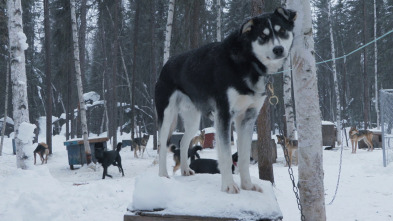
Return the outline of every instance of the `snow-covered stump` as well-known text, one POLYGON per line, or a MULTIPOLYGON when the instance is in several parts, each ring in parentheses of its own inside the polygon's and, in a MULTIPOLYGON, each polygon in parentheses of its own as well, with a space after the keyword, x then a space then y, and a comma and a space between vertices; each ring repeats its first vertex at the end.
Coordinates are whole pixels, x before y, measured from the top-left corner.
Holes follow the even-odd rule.
MULTIPOLYGON (((132 202, 127 208, 127 212, 124 216, 124 221, 161 220, 264 220, 282 220, 283 216, 276 199, 272 185, 269 181, 265 181, 252 177, 253 182, 261 186, 264 193, 243 190, 238 194, 230 194, 220 191, 221 179, 221 174, 198 174, 193 176, 175 176, 170 179, 153 175, 146 175, 140 176, 135 179, 135 187, 132 202)), ((240 183, 240 176, 234 176, 235 182, 240 183)))

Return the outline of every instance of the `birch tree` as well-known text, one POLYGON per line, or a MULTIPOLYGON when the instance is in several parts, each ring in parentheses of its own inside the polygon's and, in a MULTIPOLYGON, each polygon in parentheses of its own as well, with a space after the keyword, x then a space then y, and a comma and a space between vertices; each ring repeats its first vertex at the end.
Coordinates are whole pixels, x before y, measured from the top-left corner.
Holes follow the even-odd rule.
MULTIPOLYGON (((376 123, 377 121, 377 127, 379 130, 380 126, 379 118, 380 112, 379 114, 379 109, 378 100, 379 102, 378 95, 378 67, 377 63, 378 59, 378 54, 377 41, 375 41, 374 44, 374 65, 375 83, 374 87, 375 91, 375 106, 377 118, 376 123)), ((376 4, 376 0, 374 0, 374 39, 378 38, 377 37, 377 23, 376 4)))
POLYGON ((8 114, 8 99, 9 93, 8 95, 9 87, 9 80, 10 76, 9 69, 9 63, 7 63, 6 78, 5 98, 4 113, 4 119, 2 125, 1 135, 0 152, 0 156, 2 156, 2 152, 4 139, 5 132, 7 119, 8 117, 7 112, 8 114))
POLYGON ((164 53, 163 64, 165 64, 169 58, 170 54, 171 35, 172 30, 173 18, 174 12, 175 0, 170 0, 169 3, 168 14, 166 28, 165 34, 165 38, 164 53))
POLYGON ((341 131, 342 127, 341 116, 341 110, 340 95, 338 82, 337 75, 337 71, 335 58, 335 44, 333 36, 333 32, 331 14, 331 3, 329 0, 328 7, 328 14, 329 26, 330 38, 331 46, 332 66, 333 78, 335 91, 336 97, 336 114, 337 138, 339 145, 341 144, 341 131))
POLYGON ((20 126, 24 123, 29 123, 29 115, 27 93, 27 82, 25 64, 25 56, 24 52, 28 47, 26 41, 26 37, 23 31, 22 13, 21 0, 7 0, 8 23, 9 37, 10 59, 11 74, 13 103, 13 109, 14 127, 15 135, 14 135, 16 151, 16 160, 17 168, 26 169, 27 167, 25 162, 26 156, 24 150, 24 145, 23 138, 20 134, 20 126))
MULTIPOLYGON (((292 71, 290 67, 291 67, 291 58, 289 55, 288 57, 284 63, 283 68, 284 69, 283 76, 283 85, 284 99, 283 97, 285 112, 286 126, 286 135, 289 139, 293 140, 296 139, 295 136, 296 132, 295 121, 295 114, 292 95, 292 71)), ((281 2, 283 7, 286 8, 287 6, 287 2, 286 0, 282 0, 281 2)))
POLYGON ((319 221, 325 221, 326 219, 323 178, 324 179, 322 151, 322 143, 321 120, 318 96, 317 79, 314 52, 314 47, 310 1, 306 0, 287 0, 288 7, 297 11, 298 17, 295 22, 295 26, 294 30, 295 36, 291 53, 293 69, 296 113, 298 136, 298 152, 299 162, 298 167, 299 175, 298 182, 302 210, 306 220, 319 221))
POLYGON ((87 165, 91 163, 91 153, 90 146, 88 140, 88 133, 86 115, 86 105, 83 96, 83 88, 82 81, 80 64, 79 55, 79 51, 78 36, 76 19, 75 6, 75 0, 70 0, 71 8, 70 6, 71 12, 72 33, 73 39, 73 52, 76 75, 77 87, 79 101, 80 105, 81 122, 83 141, 84 139, 84 146, 86 154, 87 161, 87 165))

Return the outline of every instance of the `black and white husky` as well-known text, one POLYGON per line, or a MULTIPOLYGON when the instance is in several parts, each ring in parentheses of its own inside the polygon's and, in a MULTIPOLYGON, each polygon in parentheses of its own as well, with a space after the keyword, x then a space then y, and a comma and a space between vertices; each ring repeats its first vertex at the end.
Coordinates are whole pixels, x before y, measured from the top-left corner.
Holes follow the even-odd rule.
POLYGON ((250 19, 241 26, 240 30, 233 32, 222 42, 209 44, 197 49, 181 54, 170 59, 163 67, 155 89, 155 98, 159 129, 159 142, 161 146, 159 153, 159 176, 168 177, 166 157, 168 141, 176 125, 177 117, 180 113, 184 123, 185 132, 180 144, 181 148, 181 174, 186 176, 195 174, 187 162, 187 149, 191 140, 199 129, 201 114, 209 115, 214 121, 216 132, 216 142, 219 166, 222 176, 222 190, 231 193, 238 193, 241 188, 234 182, 231 168, 232 164, 230 142, 231 122, 234 122, 238 138, 237 142, 239 159, 238 164, 242 189, 262 192, 262 188, 251 182, 249 171, 249 162, 252 136, 255 120, 266 97, 265 87, 267 75, 275 73, 282 65, 290 50, 294 36, 293 31, 296 12, 288 9, 278 8, 272 13, 267 13, 250 19))

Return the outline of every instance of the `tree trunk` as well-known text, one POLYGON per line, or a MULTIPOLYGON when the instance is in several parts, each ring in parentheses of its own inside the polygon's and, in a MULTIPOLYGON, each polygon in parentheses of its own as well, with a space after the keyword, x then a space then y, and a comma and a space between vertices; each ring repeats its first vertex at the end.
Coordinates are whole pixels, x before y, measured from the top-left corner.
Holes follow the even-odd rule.
POLYGON ((297 1, 293 0, 288 0, 288 7, 297 11, 297 18, 294 29, 295 35, 291 56, 293 65, 295 100, 298 137, 298 154, 299 160, 298 169, 299 173, 298 184, 302 209, 304 215, 306 220, 319 221, 325 221, 326 219, 323 178, 324 180, 322 148, 322 141, 321 120, 318 96, 317 79, 314 52, 314 45, 312 33, 312 24, 310 2, 306 0, 297 1))
POLYGON ((340 96, 338 80, 337 75, 336 63, 335 58, 335 44, 333 36, 333 32, 331 14, 331 3, 329 0, 328 7, 328 18, 329 22, 330 38, 331 46, 332 64, 333 78, 336 97, 336 111, 335 111, 337 131, 336 138, 339 145, 341 145, 341 132, 342 128, 341 115, 341 109, 340 96))
MULTIPOLYGON (((284 102, 285 114, 286 124, 286 128, 285 132, 287 137, 292 140, 296 139, 295 136, 296 132, 295 121, 295 114, 293 101, 292 94, 292 71, 284 71, 283 75, 283 82, 284 102)), ((288 57, 283 66, 283 70, 290 70, 291 64, 291 59, 292 58, 288 57)), ((280 120, 282 119, 277 119, 280 120)))
MULTIPOLYGON (((380 115, 378 101, 379 101, 378 96, 378 63, 377 65, 378 59, 378 54, 377 41, 375 41, 374 44, 374 62, 375 86, 374 84, 375 92, 375 108, 377 117, 376 121, 377 125, 377 129, 380 129, 380 115)), ((377 37, 377 19, 376 0, 374 0, 374 39, 378 38, 377 37)))
POLYGON ((86 114, 86 107, 85 102, 83 96, 83 89, 81 73, 79 55, 79 50, 78 37, 75 9, 75 0, 70 0, 71 6, 71 17, 72 29, 74 56, 74 61, 76 74, 77 88, 80 107, 81 122, 82 132, 84 143, 85 153, 86 151, 87 164, 90 164, 92 162, 91 157, 91 153, 90 146, 88 140, 88 132, 86 114))
MULTIPOLYGON (((272 155, 271 138, 270 115, 270 105, 267 97, 259 113, 257 120, 257 133, 258 137, 257 144, 258 154, 258 158, 259 178, 262 179, 268 180, 274 183, 273 166, 272 155)), ((251 16, 257 16, 263 13, 264 7, 264 0, 252 0, 251 16)))
POLYGON ((150 93, 152 97, 150 105, 151 105, 152 109, 153 122, 151 123, 153 124, 152 128, 153 134, 153 150, 157 150, 157 117, 155 109, 154 94, 154 90, 157 77, 157 68, 156 61, 155 57, 156 57, 155 51, 156 45, 156 41, 154 25, 155 25, 156 19, 155 15, 156 9, 154 2, 153 0, 150 4, 150 18, 151 18, 149 26, 151 38, 150 57, 150 65, 151 69, 150 70, 151 74, 150 83, 150 93))
POLYGON ((131 112, 131 140, 133 140, 135 136, 135 118, 136 114, 135 103, 135 97, 136 77, 136 67, 137 61, 136 63, 137 55, 138 38, 139 20, 140 2, 136 1, 136 10, 134 28, 134 35, 133 50, 134 48, 133 57, 133 69, 132 88, 132 93, 131 112))
POLYGON ((51 71, 51 42, 50 29, 49 0, 44 0, 44 18, 45 40, 45 56, 46 88, 47 103, 46 112, 46 142, 49 148, 50 154, 52 154, 52 91, 51 84, 52 86, 51 71))
POLYGON ((118 36, 119 28, 118 30, 119 22, 119 7, 121 0, 115 0, 114 3, 114 35, 114 40, 112 49, 113 53, 112 76, 112 93, 113 91, 112 109, 113 113, 112 126, 111 130, 113 131, 112 149, 114 150, 116 149, 117 141, 117 135, 118 117, 117 96, 117 70, 118 56, 119 40, 118 36))
POLYGON ((12 86, 14 130, 15 134, 14 136, 16 149, 16 160, 17 168, 28 169, 25 161, 27 158, 24 151, 24 143, 19 133, 19 129, 22 123, 29 123, 29 117, 27 89, 27 82, 25 64, 25 56, 24 52, 28 47, 26 41, 26 37, 23 31, 22 13, 21 0, 8 0, 7 3, 8 20, 9 40, 10 55, 11 75, 12 86))
POLYGON ((217 0, 217 42, 221 42, 222 39, 221 34, 222 25, 221 24, 221 10, 222 12, 221 0, 217 0))
POLYGON ((5 98, 4 103, 5 101, 4 110, 4 120, 2 124, 1 136, 0 151, 0 156, 2 156, 2 152, 4 139, 5 132, 7 119, 8 119, 8 100, 9 92, 8 94, 9 88, 9 83, 10 75, 9 68, 9 64, 7 61, 6 79, 5 94, 5 98))
POLYGON ((164 55, 163 64, 165 64, 169 58, 170 57, 170 53, 171 35, 172 30, 173 18, 174 12, 175 0, 170 0, 169 4, 167 21, 165 34, 165 38, 164 55))
POLYGON ((273 164, 272 152, 273 152, 270 140, 271 140, 271 135, 270 130, 271 132, 270 115, 270 107, 269 100, 270 99, 266 98, 259 115, 257 121, 257 128, 258 138, 257 142, 258 148, 258 161, 259 175, 259 179, 271 181, 269 182, 274 183, 273 164))
MULTIPOLYGON (((367 51, 367 47, 366 46, 363 50, 363 77, 363 81, 364 91, 363 89, 364 95, 364 101, 363 105, 364 111, 364 129, 367 129, 369 126, 369 114, 370 112, 369 83, 367 71, 368 63, 367 51)), ((363 0, 363 44, 366 44, 367 38, 367 15, 366 0, 363 0)))

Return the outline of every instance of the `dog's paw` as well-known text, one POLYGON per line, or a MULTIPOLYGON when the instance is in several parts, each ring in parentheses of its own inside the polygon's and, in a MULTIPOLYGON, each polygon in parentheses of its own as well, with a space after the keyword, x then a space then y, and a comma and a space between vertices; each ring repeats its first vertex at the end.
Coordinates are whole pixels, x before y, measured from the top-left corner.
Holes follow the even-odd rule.
POLYGON ((262 193, 263 191, 261 187, 259 185, 255 184, 250 184, 248 185, 242 185, 241 188, 245 190, 248 190, 260 192, 262 193))
POLYGON ((188 168, 184 170, 182 170, 182 175, 185 176, 190 176, 195 174, 195 173, 192 169, 188 168))
POLYGON ((226 192, 232 194, 236 194, 240 193, 240 189, 238 185, 237 184, 233 182, 234 183, 232 183, 228 185, 224 185, 223 183, 222 190, 224 192, 226 192))

